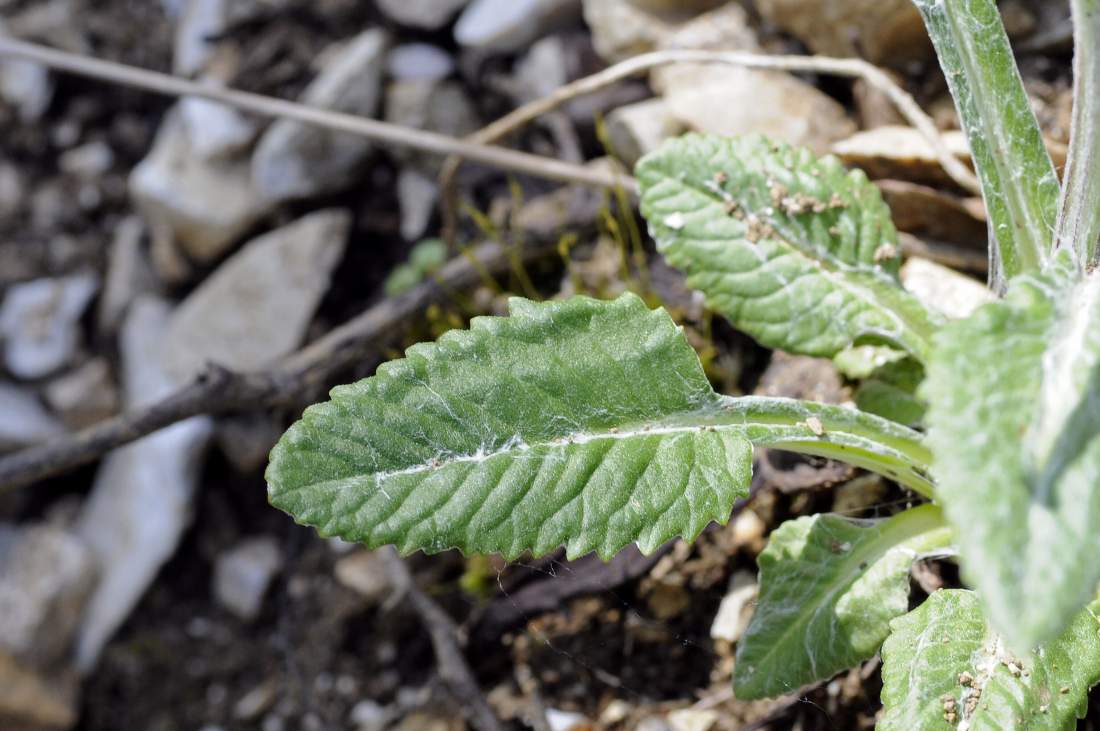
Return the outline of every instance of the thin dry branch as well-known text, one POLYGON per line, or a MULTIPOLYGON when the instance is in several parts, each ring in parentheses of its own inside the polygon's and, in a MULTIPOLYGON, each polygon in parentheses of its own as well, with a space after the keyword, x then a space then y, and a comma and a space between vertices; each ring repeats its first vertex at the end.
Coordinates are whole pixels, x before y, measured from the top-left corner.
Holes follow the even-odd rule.
MULTIPOLYGON (((213 365, 189 384, 159 402, 103 421, 76 433, 0 458, 0 492, 27 485, 93 461, 111 450, 190 417, 203 414, 221 414, 281 405, 322 387, 333 374, 356 363, 376 347, 391 340, 429 304, 445 302, 451 293, 475 286, 488 273, 497 275, 514 267, 516 252, 491 242, 449 262, 434 278, 399 296, 387 298, 261 373, 238 373, 213 365)), ((524 247, 519 255, 529 261, 545 256, 554 249, 546 243, 524 247)))
MULTIPOLYGON (((681 49, 673 49, 642 54, 560 87, 549 95, 525 104, 466 138, 469 143, 489 145, 495 143, 529 123, 575 98, 596 92, 621 81, 663 66, 680 63, 722 64, 757 69, 815 73, 861 79, 887 96, 906 120, 924 136, 947 174, 966 190, 980 195, 980 184, 971 170, 951 153, 945 144, 935 123, 910 94, 903 89, 883 70, 865 60, 797 55, 770 55, 747 52, 727 52, 681 49)), ((451 156, 444 162, 440 175, 445 239, 453 245, 457 228, 457 209, 454 191, 454 178, 463 161, 460 156, 451 156)))
POLYGON ((412 607, 429 633, 440 676, 448 686, 455 698, 461 702, 465 714, 473 726, 480 731, 503 731, 503 727, 480 690, 473 672, 464 657, 458 641, 459 629, 449 615, 417 586, 404 560, 389 546, 378 551, 385 561, 387 572, 392 582, 412 607))
POLYGON ((557 181, 605 188, 631 184, 631 180, 610 172, 505 148, 464 141, 436 133, 314 107, 261 95, 193 81, 170 75, 63 51, 36 44, 0 37, 0 55, 24 59, 61 71, 174 97, 194 96, 220 102, 260 116, 290 119, 336 131, 349 133, 390 145, 443 155, 454 155, 490 166, 557 181))

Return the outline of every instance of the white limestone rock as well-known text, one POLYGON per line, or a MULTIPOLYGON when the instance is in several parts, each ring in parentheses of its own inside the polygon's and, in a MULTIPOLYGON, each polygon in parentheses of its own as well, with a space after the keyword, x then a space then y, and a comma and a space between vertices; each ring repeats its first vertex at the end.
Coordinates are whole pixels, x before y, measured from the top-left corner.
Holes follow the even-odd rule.
MULTIPOLYGON (((125 620, 155 578, 162 565, 171 558, 191 518, 193 499, 212 426, 210 417, 194 417, 157 432, 109 454, 97 472, 92 491, 78 519, 75 531, 92 550, 101 575, 83 616, 76 644, 76 664, 82 672, 92 671, 105 644, 125 620)), ((156 297, 142 296, 131 306, 120 335, 124 393, 127 408, 134 408, 158 400, 178 388, 179 383, 165 373, 158 358, 172 306, 156 297)))
MULTIPOLYGON (((291 120, 280 120, 271 125, 261 138, 253 155, 251 169, 252 178, 258 190, 269 200, 278 202, 298 198, 306 198, 345 187, 372 149, 372 144, 361 136, 334 132, 291 120)), ((308 105, 366 117, 375 117, 381 96, 381 81, 390 40, 384 29, 370 29, 352 39, 335 54, 304 92, 300 101, 308 105)))
POLYGON ((253 240, 225 262, 185 299, 170 319, 161 357, 168 372, 179 381, 191 379, 211 362, 233 370, 248 371, 264 368, 276 359, 293 351, 301 342, 321 298, 327 292, 332 271, 342 257, 351 221, 348 212, 330 209, 313 213, 253 240))
POLYGON ((264 596, 272 580, 282 566, 282 556, 276 540, 268 535, 245 539, 231 549, 218 556, 214 567, 213 592, 219 604, 238 617, 245 620, 255 619, 261 609, 264 596))
POLYGON ((460 17, 454 29, 455 40, 460 46, 479 50, 506 53, 520 50, 532 42, 580 16, 581 0, 473 0, 460 17))
POLYGON ((375 0, 379 10, 394 22, 410 27, 427 30, 439 30, 448 24, 462 8, 468 4, 469 0, 375 0))
POLYGON ((272 209, 271 202, 262 197, 252 184, 248 162, 240 159, 208 160, 195 152, 177 106, 162 124, 152 150, 132 172, 129 183, 132 197, 157 238, 168 239, 198 262, 209 263, 221 257, 239 237, 272 209))
POLYGON ((4 354, 6 367, 12 374, 21 379, 37 379, 48 375, 67 365, 75 356, 80 343, 80 319, 99 287, 97 278, 89 273, 60 278, 43 278, 10 286, 0 306, 0 337, 4 342, 4 354))

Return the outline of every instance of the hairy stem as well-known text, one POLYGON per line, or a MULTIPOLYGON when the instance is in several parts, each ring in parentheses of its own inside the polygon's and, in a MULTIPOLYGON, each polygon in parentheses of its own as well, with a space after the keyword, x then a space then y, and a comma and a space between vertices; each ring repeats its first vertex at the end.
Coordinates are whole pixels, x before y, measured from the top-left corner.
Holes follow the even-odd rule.
POLYGON ((1056 238, 1056 248, 1070 250, 1083 270, 1096 264, 1100 237, 1100 178, 1097 174, 1100 163, 1100 0, 1071 0, 1075 38, 1074 77, 1074 103, 1069 151, 1060 202, 1056 238))

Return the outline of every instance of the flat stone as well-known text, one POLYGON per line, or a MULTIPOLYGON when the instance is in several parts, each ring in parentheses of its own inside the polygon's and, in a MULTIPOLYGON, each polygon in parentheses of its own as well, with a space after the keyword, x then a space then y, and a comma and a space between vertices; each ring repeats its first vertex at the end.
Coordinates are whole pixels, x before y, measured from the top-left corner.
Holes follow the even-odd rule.
POLYGON ((192 148, 196 154, 206 160, 212 160, 228 158, 247 149, 258 133, 260 125, 257 121, 241 113, 232 107, 206 99, 197 97, 184 97, 180 103, 180 114, 192 148))
POLYGON ((684 131, 684 126, 673 114, 668 104, 661 97, 648 100, 617 108, 606 118, 606 128, 612 150, 621 161, 632 167, 644 155, 655 150, 666 140, 677 136, 684 131))
MULTIPOLYGON (((372 149, 370 142, 357 135, 332 132, 291 120, 280 120, 271 125, 261 138, 252 158, 252 178, 262 194, 272 201, 304 198, 339 189, 350 183, 356 171, 372 149)), ((386 32, 380 29, 371 29, 357 36, 339 49, 303 93, 300 101, 305 104, 371 118, 376 114, 381 94, 381 78, 390 41, 386 32)))
POLYGON ((728 589, 719 606, 718 612, 711 626, 710 635, 714 640, 724 640, 732 643, 738 641, 744 633, 751 618, 753 606, 758 590, 756 577, 752 572, 738 571, 732 578, 728 589))
POLYGON ((657 13, 639 6, 628 0, 584 0, 583 7, 584 19, 590 30, 593 44, 598 54, 608 63, 615 63, 640 54, 656 50, 663 39, 672 33, 685 17, 679 13, 657 13))
MULTIPOLYGON (((852 133, 856 128, 840 104, 811 85, 783 72, 759 71, 738 67, 709 64, 678 64, 656 69, 651 73, 651 83, 664 97, 670 115, 686 127, 697 131, 727 136, 764 133, 775 139, 809 147, 816 152, 825 152, 831 143, 852 133)), ((660 38, 660 50, 684 49, 759 52, 760 46, 745 10, 738 4, 729 4, 681 23, 660 38)))
MULTIPOLYGON (((0 98, 16 109, 19 119, 24 123, 34 122, 44 114, 53 98, 54 88, 53 80, 47 68, 39 64, 19 59, 1 59, 0 64, 0 98)), ((0 19, 0 36, 8 35, 7 26, 0 19)))
POLYGON ((397 23, 410 27, 428 30, 439 30, 448 24, 462 8, 468 4, 470 0, 376 0, 377 8, 390 19, 397 23))
POLYGON ((5 618, 0 624, 0 649, 31 667, 43 669, 51 667, 68 654, 84 604, 95 582, 96 568, 86 545, 66 530, 43 524, 22 527, 0 524, 0 615, 5 618))
POLYGON ((143 249, 142 242, 146 232, 145 225, 139 216, 129 215, 119 221, 114 230, 114 235, 107 254, 107 270, 102 291, 97 308, 97 327, 101 335, 114 335, 130 304, 138 295, 152 291, 155 286, 155 278, 147 254, 143 249))
POLYGON ((687 708, 670 712, 668 718, 669 724, 674 731, 709 731, 719 720, 720 714, 712 709, 701 709, 687 708))
POLYGON ((983 283, 929 260, 911 256, 902 267, 900 275, 903 286, 928 307, 951 319, 960 319, 968 317, 981 305, 994 301, 996 297, 983 283))
POLYGON ((330 274, 342 257, 351 221, 348 212, 332 209, 316 212, 251 241, 216 270, 184 300, 170 320, 161 361, 176 379, 183 382, 199 374, 209 362, 237 371, 256 371, 294 350, 301 343, 319 301, 328 290, 330 274))
POLYGON ((932 52, 931 44, 919 13, 911 0, 757 0, 756 7, 761 16, 801 40, 815 53, 830 56, 861 56, 874 63, 902 65, 910 61, 928 59, 932 52))
POLYGON ((238 159, 205 160, 194 150, 177 106, 162 124, 151 152, 132 172, 129 183, 131 195, 157 238, 175 243, 189 256, 201 263, 209 263, 221 257, 237 239, 271 210, 272 204, 263 198, 252 184, 248 162, 238 159))
POLYGON ((349 721, 357 731, 383 731, 393 717, 393 711, 371 700, 364 700, 357 703, 352 709, 349 715, 349 721))
POLYGON ((582 714, 574 712, 548 708, 545 713, 547 723, 549 727, 550 731, 567 731, 580 730, 591 728, 591 721, 582 714))
POLYGON ((669 81, 677 73, 686 73, 678 66, 665 76, 668 91, 665 98, 674 117, 694 131, 726 136, 737 136, 755 133, 764 133, 777 140, 809 148, 816 153, 825 153, 834 142, 851 134, 856 127, 840 104, 814 87, 786 73, 735 68, 710 69, 702 74, 690 72, 679 81, 669 81))
POLYGON ((68 150, 61 155, 58 162, 61 170, 73 176, 87 180, 96 180, 108 172, 114 164, 115 157, 113 149, 106 143, 102 141, 93 141, 68 150))
POLYGON ((985 208, 980 198, 964 198, 945 192, 939 188, 896 180, 875 180, 876 184, 890 210, 894 224, 898 231, 907 232, 926 240, 954 243, 977 254, 986 254, 988 226, 985 208))
POLYGON ((688 49, 722 51, 761 51, 757 35, 747 12, 741 4, 728 3, 677 24, 671 31, 660 38, 659 50, 688 49))
POLYGON ((177 23, 174 44, 173 73, 183 76, 192 76, 201 72, 213 56, 216 49, 216 43, 209 40, 219 37, 227 28, 229 18, 226 0, 185 0, 180 18, 177 23))
MULTIPOLYGON (((470 99, 463 84, 457 81, 404 80, 392 82, 387 86, 385 104, 385 120, 395 124, 436 132, 456 138, 462 138, 476 131, 480 126, 477 110, 470 99)), ((437 175, 441 159, 437 156, 410 150, 394 150, 393 155, 399 159, 413 165, 426 175, 433 176, 437 175)))
POLYGON ((47 412, 32 392, 8 383, 0 382, 0 452, 11 451, 43 442, 63 435, 65 431, 63 425, 47 412))
POLYGON ((266 536, 246 539, 217 558, 214 569, 213 592, 219 604, 241 619, 252 620, 259 614, 264 596, 271 581, 282 566, 282 558, 276 539, 266 536))
POLYGON ((454 59, 444 50, 437 46, 425 43, 408 43, 396 47, 387 55, 387 71, 394 80, 418 80, 439 81, 453 74, 456 68, 454 59))
POLYGON ((92 49, 86 34, 88 24, 81 22, 81 14, 75 6, 75 0, 38 0, 34 2, 20 4, 22 9, 5 17, 12 37, 38 42, 66 51, 87 55, 92 49))
POLYGON ((351 589, 364 598, 370 606, 380 603, 392 592, 392 584, 383 559, 373 552, 364 550, 357 550, 338 560, 334 567, 334 575, 341 584, 351 589))
MULTIPOLYGON (((192 503, 212 425, 208 417, 192 417, 110 453, 101 464, 75 529, 94 554, 101 576, 90 599, 79 630, 76 651, 77 668, 84 672, 92 671, 104 646, 138 603, 164 563, 172 557, 192 515, 192 503)), ((157 400, 178 388, 179 383, 167 375, 161 366, 159 356, 172 309, 168 302, 144 295, 132 304, 120 333, 120 345, 125 406, 132 409, 157 400)))
POLYGON ((515 65, 513 75, 519 94, 514 94, 520 102, 528 102, 548 95, 569 81, 568 73, 570 65, 566 45, 560 36, 551 36, 535 42, 530 49, 515 65))
POLYGON ((482 50, 505 53, 519 50, 541 37, 580 17, 581 0, 473 0, 460 17, 454 29, 455 40, 460 46, 482 50))
POLYGON ((119 410, 119 394, 113 379, 110 366, 105 358, 99 357, 90 360, 78 368, 55 379, 45 389, 45 398, 52 411, 60 417, 68 427, 79 430, 117 414, 119 410))
POLYGON ((439 196, 439 186, 434 177, 422 173, 414 169, 406 168, 399 173, 397 182, 398 198, 401 209, 401 222, 400 227, 402 238, 411 242, 419 240, 427 230, 439 196))
MULTIPOLYGON (((860 167, 873 179, 887 178, 939 185, 951 182, 930 145, 922 134, 911 126, 887 125, 857 133, 835 142, 830 150, 848 165, 860 167)), ((969 146, 965 134, 957 129, 942 134, 940 138, 951 154, 961 160, 970 160, 969 146)))
POLYGON ((81 337, 79 320, 99 287, 96 277, 89 273, 56 279, 43 278, 10 286, 0 307, 0 336, 4 341, 5 362, 9 371, 18 378, 35 379, 51 374, 69 363, 76 354, 81 337))

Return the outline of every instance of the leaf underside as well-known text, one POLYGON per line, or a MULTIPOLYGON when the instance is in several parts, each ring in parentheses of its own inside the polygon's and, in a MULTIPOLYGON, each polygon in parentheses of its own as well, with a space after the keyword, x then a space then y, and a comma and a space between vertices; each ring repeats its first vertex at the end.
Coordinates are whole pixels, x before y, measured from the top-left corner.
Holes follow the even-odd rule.
POLYGON ((956 525, 965 574, 986 601, 992 622, 1015 648, 1026 650, 1057 635, 1094 594, 1100 578, 1100 489, 1100 283, 1095 276, 1080 278, 1068 254, 1060 254, 1047 273, 1015 279, 1003 301, 983 306, 968 320, 951 323, 937 336, 935 354, 920 392, 928 403, 929 443, 935 454, 937 493, 950 520, 956 525))
POLYGON ((981 184, 993 236, 1000 256, 993 263, 1002 268, 1003 278, 995 277, 995 284, 1025 272, 1038 271, 1051 248, 1060 184, 1026 93, 995 0, 914 0, 928 28, 970 145, 981 184))
POLYGON ((540 304, 513 298, 510 318, 474 318, 469 330, 449 332, 435 343, 412 346, 404 359, 384 364, 374 377, 332 390, 330 401, 310 407, 273 450, 267 474, 270 502, 321 533, 376 546, 393 543, 403 551, 459 549, 467 553, 544 554, 564 544, 570 557, 595 551, 607 559, 632 541, 648 553, 677 535, 694 539, 710 521, 726 522, 734 501, 748 493, 754 443, 844 458, 920 488, 928 483, 922 472, 929 458, 916 433, 848 409, 774 399, 728 399, 714 393, 691 346, 663 310, 651 311, 633 294, 608 303, 584 298, 540 304))
POLYGON ((686 273, 689 285, 705 294, 708 305, 767 347, 828 358, 857 341, 892 343, 922 359, 927 353, 928 339, 940 321, 900 286, 896 276, 900 257, 896 231, 878 189, 859 171, 848 172, 835 157, 817 158, 809 152, 755 136, 734 139, 690 134, 668 142, 639 162, 636 172, 641 188, 641 209, 663 256, 686 273))
POLYGON ((972 591, 941 589, 919 607, 891 624, 892 633, 883 646, 883 714, 876 727, 880 731, 930 731, 955 727, 979 731, 1009 729, 1073 729, 1087 709, 1087 691, 1100 680, 1100 601, 1095 601, 1075 617, 1064 634, 1033 652, 1015 657, 985 621, 980 600, 972 591))
POLYGON ((889 631, 889 622, 908 611, 909 570, 916 556, 947 546, 951 535, 938 508, 927 504, 882 521, 855 521, 828 513, 789 521, 771 534, 767 548, 759 555, 760 594, 752 621, 738 645, 734 676, 735 694, 744 700, 783 695, 810 683, 826 679, 875 655, 889 631))

